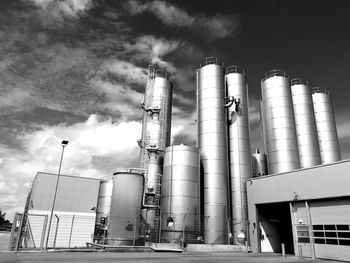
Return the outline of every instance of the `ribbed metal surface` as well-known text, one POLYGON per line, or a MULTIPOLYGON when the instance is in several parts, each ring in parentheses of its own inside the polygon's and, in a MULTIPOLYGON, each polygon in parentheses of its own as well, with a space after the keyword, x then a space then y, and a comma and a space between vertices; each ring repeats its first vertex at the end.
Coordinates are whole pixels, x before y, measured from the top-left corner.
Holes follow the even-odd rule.
POLYGON ((206 62, 198 71, 198 129, 199 133, 198 138, 198 143, 203 167, 204 181, 204 238, 206 243, 225 244, 227 239, 226 237, 227 197, 227 141, 225 105, 224 70, 222 66, 217 64, 217 60, 209 58, 206 62))
POLYGON ((199 218, 200 212, 200 167, 199 150, 193 147, 182 145, 173 146, 167 147, 165 151, 162 184, 162 240, 166 242, 180 242, 183 237, 183 231, 185 230, 186 239, 195 239, 200 230, 200 222, 199 218), (174 226, 168 226, 168 218, 173 218, 174 226))
POLYGON ((101 217, 109 217, 110 212, 111 204, 113 189, 113 180, 101 180, 100 183, 97 206, 96 217, 96 222, 98 225, 101 221, 101 217))
POLYGON ((125 244, 133 240, 134 233, 139 233, 138 229, 139 225, 137 222, 135 225, 135 220, 138 220, 140 215, 141 205, 144 182, 143 175, 136 173, 116 173, 113 179, 113 193, 110 212, 109 233, 109 238, 120 241, 125 241, 125 244))
POLYGON ((291 79, 291 89, 293 104, 294 116, 295 120, 297 137, 298 143, 298 148, 301 168, 305 168, 315 166, 321 164, 320 150, 318 142, 317 132, 314 112, 311 91, 306 82, 301 79, 291 79))
POLYGON ((312 98, 314 107, 316 123, 318 137, 320 149, 321 157, 322 164, 335 162, 341 160, 341 155, 337 132, 331 99, 329 93, 326 89, 316 88, 312 88, 312 98))
POLYGON ((259 149, 256 149, 255 153, 253 154, 252 155, 252 171, 253 177, 256 177, 266 175, 268 174, 267 163, 267 155, 264 153, 260 153, 259 149))
POLYGON ((235 101, 239 100, 238 108, 235 102, 228 107, 228 119, 229 155, 230 171, 231 193, 232 224, 234 243, 239 244, 237 240, 237 235, 242 232, 248 233, 248 212, 247 201, 246 180, 252 176, 251 161, 249 128, 248 105, 248 98, 246 80, 243 69, 234 66, 227 68, 226 80, 227 94, 228 97, 233 97, 235 101))
POLYGON ((270 174, 279 173, 299 169, 300 165, 297 140, 294 116, 291 92, 289 80, 284 71, 280 70, 274 70, 267 73, 265 79, 261 80, 262 96, 262 108, 264 120, 264 136, 266 139, 266 149, 268 160, 268 169, 270 174))

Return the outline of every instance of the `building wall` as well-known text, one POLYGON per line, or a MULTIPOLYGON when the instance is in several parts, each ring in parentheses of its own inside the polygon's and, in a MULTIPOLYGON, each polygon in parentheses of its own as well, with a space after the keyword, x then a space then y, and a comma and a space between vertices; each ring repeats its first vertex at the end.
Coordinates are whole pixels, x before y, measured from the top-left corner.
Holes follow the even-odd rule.
MULTIPOLYGON (((315 244, 313 225, 331 225, 336 227, 341 226, 350 225, 350 212, 348 212, 350 205, 350 178, 349 174, 350 166, 350 160, 330 164, 269 176, 254 178, 247 181, 248 201, 250 228, 250 237, 251 247, 254 252, 258 252, 260 248, 260 234, 256 226, 259 225, 257 205, 262 204, 283 203, 289 203, 292 224, 293 228, 295 253, 298 254, 298 244, 301 248, 304 256, 313 257, 343 260, 350 260, 350 250, 348 245, 341 245, 340 242, 349 242, 344 239, 338 240, 339 245, 321 244, 315 244), (303 228, 307 230, 303 231, 310 234, 305 238, 310 238, 310 243, 298 242, 298 236, 303 238, 301 235, 303 228)), ((345 230, 342 233, 350 236, 350 231, 345 230)))
MULTIPOLYGON (((56 199, 48 243, 48 247, 64 248, 69 247, 85 247, 87 242, 92 242, 95 223, 97 202, 100 180, 96 179, 61 175, 59 181, 56 199)), ((37 248, 43 248, 45 245, 56 183, 57 178, 57 174, 41 173, 39 172, 34 179, 32 189, 26 226, 30 231, 32 236, 33 246, 37 248)))

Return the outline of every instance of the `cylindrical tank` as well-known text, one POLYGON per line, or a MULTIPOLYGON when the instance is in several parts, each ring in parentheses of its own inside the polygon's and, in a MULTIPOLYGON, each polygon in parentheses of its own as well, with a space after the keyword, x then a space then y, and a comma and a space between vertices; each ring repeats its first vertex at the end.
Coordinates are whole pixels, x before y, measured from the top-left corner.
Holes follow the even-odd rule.
POLYGON ((316 123, 319 144, 320 148, 321 158, 322 164, 335 162, 341 160, 341 155, 336 126, 331 99, 329 92, 325 89, 316 87, 312 89, 312 97, 314 108, 316 123))
POLYGON ((203 166, 204 188, 204 239, 206 243, 210 243, 223 244, 227 243, 227 202, 227 140, 225 104, 224 69, 222 65, 219 65, 216 58, 207 58, 204 64, 198 69, 198 84, 197 88, 198 100, 198 146, 200 151, 201 161, 203 166))
POLYGON ((283 70, 272 70, 266 74, 264 79, 261 81, 263 114, 265 123, 264 137, 266 137, 266 149, 268 160, 268 169, 270 174, 279 173, 299 169, 300 165, 297 140, 294 116, 292 99, 289 79, 283 70))
POLYGON ((96 224, 101 224, 101 218, 106 218, 103 220, 104 222, 107 217, 107 222, 106 222, 108 225, 108 219, 110 214, 111 204, 113 189, 113 180, 111 179, 109 180, 101 180, 100 183, 99 193, 98 198, 96 216, 96 224))
POLYGON ((144 198, 143 203, 146 204, 142 212, 143 219, 147 222, 146 230, 152 234, 146 234, 150 237, 150 241, 158 241, 158 231, 160 227, 159 223, 160 217, 158 211, 160 207, 159 200, 160 194, 160 188, 159 184, 162 171, 163 161, 163 152, 170 143, 171 113, 172 103, 172 85, 170 81, 169 76, 166 72, 157 69, 150 65, 145 94, 144 102, 141 104, 144 111, 144 115, 142 127, 142 137, 139 143, 141 150, 141 168, 145 169, 145 181, 144 198))
POLYGON ((199 218, 200 212, 200 166, 199 151, 197 148, 184 145, 168 146, 165 151, 162 184, 162 227, 161 238, 163 242, 175 242, 180 243, 184 232, 186 240, 196 239, 200 231, 200 222, 199 218))
POLYGON ((297 137, 298 143, 298 148, 301 168, 305 168, 320 165, 321 163, 320 151, 318 141, 316 125, 312 99, 310 87, 309 89, 307 82, 299 78, 291 79, 291 89, 293 104, 294 116, 295 120, 297 137))
POLYGON ((254 154, 252 154, 252 171, 253 177, 256 177, 266 175, 268 174, 267 165, 267 157, 265 153, 260 153, 260 149, 256 149, 254 154))
POLYGON ((226 77, 227 97, 229 98, 228 111, 228 125, 229 153, 231 192, 232 226, 234 244, 240 244, 236 237, 243 231, 247 236, 248 232, 248 208, 247 201, 246 180, 252 176, 251 162, 250 143, 249 121, 248 112, 248 99, 246 79, 243 68, 235 66, 231 66, 226 69, 226 77))
POLYGON ((110 214, 110 221, 108 226, 109 234, 108 236, 112 244, 130 245, 135 237, 138 238, 139 228, 140 222, 139 218, 140 216, 142 196, 144 184, 144 180, 143 175, 138 173, 119 172, 114 174, 113 183, 113 191, 110 214))

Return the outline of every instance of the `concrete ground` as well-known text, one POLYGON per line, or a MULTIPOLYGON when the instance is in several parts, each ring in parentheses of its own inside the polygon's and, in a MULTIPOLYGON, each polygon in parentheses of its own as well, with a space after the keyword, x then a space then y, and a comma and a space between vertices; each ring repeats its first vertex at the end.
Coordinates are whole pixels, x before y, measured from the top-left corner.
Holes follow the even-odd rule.
POLYGON ((27 263, 48 262, 52 263, 65 262, 72 262, 76 263, 81 262, 85 263, 94 262, 104 263, 105 262, 126 262, 130 263, 143 262, 190 263, 213 263, 211 262, 220 263, 256 263, 268 262, 277 263, 292 263, 296 262, 313 263, 323 263, 334 262, 336 261, 316 260, 298 260, 298 258, 293 256, 289 256, 284 259, 280 255, 272 254, 249 254, 238 252, 234 252, 228 253, 224 252, 218 253, 176 253, 164 252, 160 253, 152 252, 75 252, 20 252, 16 253, 12 252, 0 252, 0 262, 23 262, 27 263))

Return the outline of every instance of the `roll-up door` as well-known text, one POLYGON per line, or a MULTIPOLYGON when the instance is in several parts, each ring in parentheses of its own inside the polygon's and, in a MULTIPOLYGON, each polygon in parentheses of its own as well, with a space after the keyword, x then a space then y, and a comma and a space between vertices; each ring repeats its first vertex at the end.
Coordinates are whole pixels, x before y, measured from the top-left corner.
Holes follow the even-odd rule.
POLYGON ((310 209, 315 247, 315 252, 316 258, 332 259, 337 260, 350 261, 350 198, 345 199, 341 199, 326 201, 310 202, 310 209))

